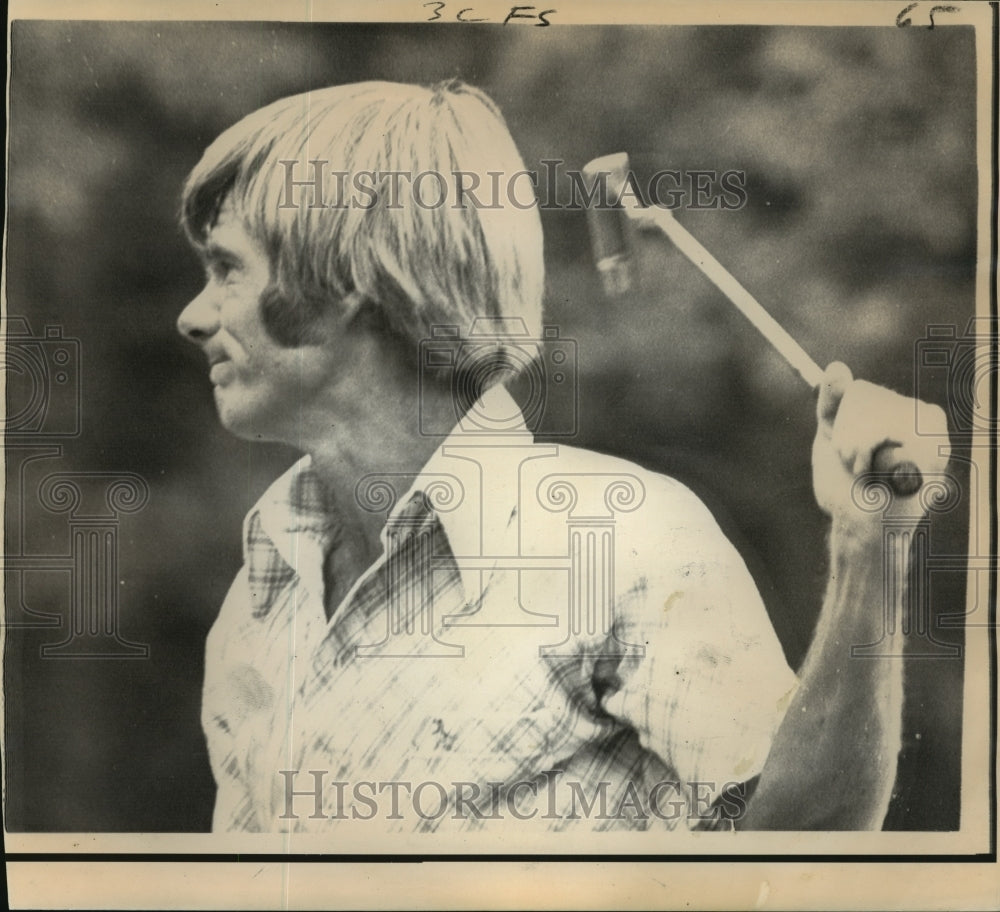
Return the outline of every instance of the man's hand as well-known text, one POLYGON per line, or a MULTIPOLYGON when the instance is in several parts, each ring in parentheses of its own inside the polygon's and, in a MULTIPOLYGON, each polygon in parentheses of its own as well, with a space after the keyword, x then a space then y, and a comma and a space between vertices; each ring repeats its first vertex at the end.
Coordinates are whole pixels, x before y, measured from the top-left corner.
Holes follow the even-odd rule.
POLYGON ((859 476, 872 471, 875 454, 885 447, 891 448, 892 464, 914 463, 925 479, 942 476, 950 453, 946 444, 947 423, 944 411, 937 406, 911 399, 870 383, 855 380, 846 365, 835 361, 826 369, 817 404, 818 428, 812 451, 814 491, 820 507, 831 516, 836 529, 843 533, 858 535, 877 534, 883 515, 920 521, 927 506, 918 493, 905 497, 894 495, 883 511, 866 511, 858 504, 856 482, 859 476), (915 432, 918 425, 924 433, 915 432))

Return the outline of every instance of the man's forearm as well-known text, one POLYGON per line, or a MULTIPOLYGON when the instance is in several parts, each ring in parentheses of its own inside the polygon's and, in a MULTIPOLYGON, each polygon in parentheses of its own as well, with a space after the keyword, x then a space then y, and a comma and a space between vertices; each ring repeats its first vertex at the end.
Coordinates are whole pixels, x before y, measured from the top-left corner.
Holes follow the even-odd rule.
MULTIPOLYGON (((903 691, 901 633, 890 634, 884 622, 884 574, 888 571, 900 578, 902 568, 885 568, 882 542, 842 528, 832 530, 830 544, 831 569, 827 592, 812 645, 801 670, 801 684, 777 733, 746 815, 737 825, 749 829, 843 829, 868 830, 880 828, 890 800, 900 744, 903 691), (851 647, 885 640, 878 657, 852 657, 851 647)), ((895 559, 909 561, 905 552, 895 559)), ((899 604, 888 607, 898 612, 899 604)))

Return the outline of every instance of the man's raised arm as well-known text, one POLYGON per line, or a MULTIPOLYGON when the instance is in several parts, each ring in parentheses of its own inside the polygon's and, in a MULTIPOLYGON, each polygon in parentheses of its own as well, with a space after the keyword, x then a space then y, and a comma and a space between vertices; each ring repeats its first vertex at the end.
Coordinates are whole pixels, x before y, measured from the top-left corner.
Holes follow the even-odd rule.
MULTIPOLYGON (((939 452, 939 442, 948 431, 943 410, 853 378, 845 365, 834 363, 826 370, 818 401, 818 428, 813 450, 813 478, 818 503, 831 517, 828 587, 812 644, 801 669, 799 688, 776 735, 745 816, 736 823, 740 829, 785 829, 873 830, 881 828, 895 780, 901 733, 903 696, 902 635, 899 623, 892 632, 885 630, 882 518, 890 516, 904 527, 916 527, 925 513, 918 494, 908 497, 891 496, 885 512, 867 513, 852 499, 858 477, 871 470, 873 456, 882 446, 895 445, 897 460, 914 462, 926 478, 944 472, 948 454, 939 452), (852 646, 883 641, 886 648, 878 657, 852 657, 852 646), (915 427, 939 429, 939 436, 916 435, 915 427)), ((904 552, 894 559, 909 561, 904 552)))

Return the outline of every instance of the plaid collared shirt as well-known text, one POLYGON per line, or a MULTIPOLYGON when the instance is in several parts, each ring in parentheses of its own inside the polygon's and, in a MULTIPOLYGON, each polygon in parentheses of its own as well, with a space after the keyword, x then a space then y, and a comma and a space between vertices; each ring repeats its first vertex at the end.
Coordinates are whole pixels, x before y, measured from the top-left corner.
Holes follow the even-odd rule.
MULTIPOLYGON (((207 641, 203 720, 218 792, 212 829, 253 831, 328 830, 353 819, 377 819, 389 831, 487 827, 493 819, 541 818, 551 830, 705 826, 707 807, 726 787, 757 775, 797 681, 786 663, 750 574, 703 504, 681 484, 618 459, 559 445, 535 443, 524 427, 492 438, 460 424, 402 497, 393 476, 371 476, 358 482, 358 508, 386 512, 382 556, 361 574, 339 605, 324 607, 326 555, 336 546, 339 525, 307 456, 277 481, 246 518, 244 561, 207 641)), ((508 415, 511 402, 502 390, 491 401, 508 415)))

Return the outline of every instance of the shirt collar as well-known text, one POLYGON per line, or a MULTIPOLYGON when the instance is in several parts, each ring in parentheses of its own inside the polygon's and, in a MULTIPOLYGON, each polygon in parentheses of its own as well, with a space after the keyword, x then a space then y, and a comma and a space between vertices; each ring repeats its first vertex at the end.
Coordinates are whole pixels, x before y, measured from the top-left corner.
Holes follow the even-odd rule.
POLYGON ((490 478, 488 492, 479 488, 487 482, 477 460, 477 453, 488 447, 494 454, 502 454, 535 442, 518 406, 506 388, 498 384, 488 390, 456 425, 444 442, 435 449, 406 495, 398 499, 387 520, 387 524, 404 510, 418 492, 423 493, 430 507, 437 515, 458 564, 466 599, 477 600, 481 593, 481 570, 463 566, 461 556, 483 556, 485 512, 508 528, 517 508, 517 472, 504 472, 502 479, 490 478))
MULTIPOLYGON (((478 599, 481 589, 480 570, 462 567, 461 556, 482 556, 484 511, 508 528, 517 508, 517 473, 504 472, 501 481, 491 479, 489 491, 479 491, 480 485, 486 481, 476 461, 476 450, 485 447, 501 455, 512 447, 533 444, 533 438, 513 397, 499 384, 487 390, 431 455, 407 493, 398 499, 387 517, 387 525, 409 504, 417 493, 423 493, 430 508, 435 511, 458 563, 466 598, 478 599)), ((299 460, 269 487, 244 520, 244 560, 249 560, 250 530, 255 516, 281 558, 303 578, 318 585, 322 578, 324 556, 338 523, 319 478, 312 469, 312 459, 308 455, 299 460)), ((381 539, 386 544, 385 527, 381 539)))
POLYGON ((322 593, 323 561, 339 520, 331 509, 320 479, 312 469, 312 458, 306 455, 292 466, 270 486, 244 520, 244 561, 252 562, 256 537, 253 533, 255 520, 283 561, 296 572, 309 590, 322 593))

